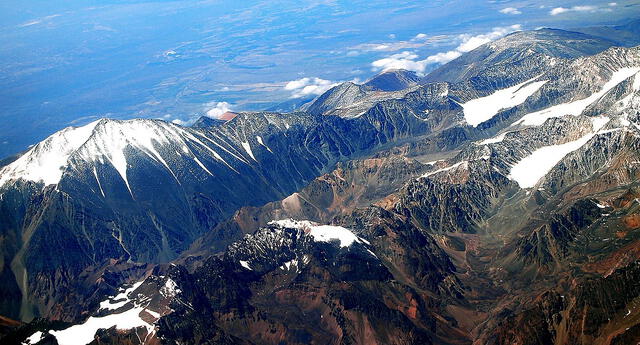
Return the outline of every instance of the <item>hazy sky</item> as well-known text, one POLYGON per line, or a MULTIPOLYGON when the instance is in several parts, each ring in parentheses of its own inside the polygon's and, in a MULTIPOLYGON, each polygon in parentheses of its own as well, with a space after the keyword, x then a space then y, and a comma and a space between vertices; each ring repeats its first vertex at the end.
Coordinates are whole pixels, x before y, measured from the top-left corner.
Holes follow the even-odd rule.
POLYGON ((340 81, 366 79, 384 68, 403 67, 423 73, 485 42, 516 30, 534 29, 541 26, 563 28, 616 23, 639 16, 638 1, 427 1, 189 1, 31 1, 19 2, 4 0, 0 5, 0 158, 19 151, 68 125, 80 125, 100 117, 124 118, 145 117, 185 122, 207 113, 213 116, 226 110, 263 109, 283 101, 313 97, 340 81))

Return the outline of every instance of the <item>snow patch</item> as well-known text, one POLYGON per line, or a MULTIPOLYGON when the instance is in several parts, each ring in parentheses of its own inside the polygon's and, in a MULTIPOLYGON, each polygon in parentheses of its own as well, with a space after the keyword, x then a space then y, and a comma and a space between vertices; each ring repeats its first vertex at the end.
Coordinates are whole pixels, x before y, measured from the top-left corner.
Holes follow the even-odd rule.
POLYGON ((578 149, 588 142, 609 120, 607 117, 593 119, 593 131, 576 140, 562 144, 543 147, 536 150, 529 155, 518 162, 512 167, 508 177, 518 183, 521 188, 530 188, 536 185, 540 179, 546 175, 550 170, 568 154, 578 149))
POLYGON ((26 338, 24 342, 21 343, 24 345, 31 345, 35 344, 39 342, 43 339, 44 335, 44 333, 40 331, 37 331, 27 338, 26 338))
POLYGON ((240 260, 239 262, 241 266, 249 270, 253 270, 252 269, 249 264, 248 261, 246 261, 240 260))
POLYGON ((130 296, 136 289, 142 285, 143 281, 141 281, 133 284, 130 288, 126 289, 121 288, 119 289, 121 292, 115 296, 111 296, 107 299, 101 302, 100 301, 100 306, 99 310, 114 310, 118 309, 126 304, 131 301, 130 296))
MULTIPOLYGON (((291 260, 286 262, 282 265, 279 267, 283 270, 287 270, 288 271, 293 267, 298 267, 298 261, 297 259, 293 259, 291 260)), ((297 272, 297 269, 296 270, 297 272)))
POLYGON ((164 286, 160 288, 160 293, 163 297, 168 298, 172 298, 174 297, 181 292, 176 283, 170 278, 169 277, 166 281, 164 286))
POLYGON ((539 90, 547 81, 534 81, 537 77, 508 88, 499 90, 488 96, 483 97, 471 100, 463 104, 461 104, 464 110, 464 115, 466 122, 475 128, 481 123, 491 119, 501 110, 511 108, 521 104, 529 97, 539 90))
POLYGON ((196 163, 204 170, 210 175, 213 176, 213 175, 203 164, 194 154, 193 158, 196 163))
POLYGON ((340 247, 350 247, 354 242, 361 243, 367 243, 365 240, 358 237, 348 229, 340 226, 328 225, 319 225, 313 222, 305 220, 299 221, 291 219, 286 219, 282 220, 272 221, 268 224, 275 224, 283 227, 301 229, 307 234, 313 237, 314 241, 319 242, 330 242, 336 240, 340 242, 340 247))
POLYGON ((85 345, 93 341, 96 333, 99 329, 107 329, 114 327, 118 330, 128 330, 140 327, 144 327, 147 331, 147 334, 151 334, 154 330, 154 325, 146 322, 140 317, 140 313, 146 309, 142 307, 136 307, 122 313, 108 315, 103 317, 90 317, 87 321, 82 324, 72 326, 66 329, 58 331, 49 331, 57 340, 60 345, 85 345))
POLYGON ((100 306, 99 310, 116 310, 122 307, 127 304, 130 300, 125 300, 118 302, 111 302, 110 300, 107 300, 100 302, 100 306))
POLYGON ((576 116, 581 114, 587 107, 601 98, 612 89, 631 76, 639 72, 640 71, 640 67, 636 67, 632 68, 623 68, 613 73, 611 79, 605 84, 601 90, 584 99, 562 104, 556 105, 546 109, 525 115, 512 125, 525 125, 538 126, 543 124, 547 119, 555 117, 560 117, 568 115, 576 116))
POLYGON ((355 242, 361 242, 358 237, 349 230, 343 227, 338 226, 324 225, 320 225, 311 228, 310 235, 313 236, 316 242, 329 242, 333 240, 338 240, 340 243, 340 247, 346 247, 350 246, 355 242))
MULTIPOLYGON (((82 345, 87 344, 93 341, 96 333, 100 329, 108 329, 114 327, 118 330, 130 330, 142 327, 146 330, 146 337, 148 337, 156 331, 154 321, 148 319, 150 315, 155 321, 161 317, 163 313, 149 309, 152 297, 138 293, 134 293, 146 280, 135 283, 128 288, 120 288, 119 293, 114 296, 109 296, 106 300, 101 302, 99 312, 110 311, 116 310, 122 308, 127 310, 116 313, 107 313, 108 315, 98 317, 92 316, 87 319, 84 323, 71 326, 63 330, 55 331, 50 329, 49 333, 55 337, 60 345, 82 345)), ((176 283, 172 279, 167 278, 164 284, 159 289, 159 294, 165 299, 171 299, 181 292, 176 283)), ((145 343, 146 339, 139 339, 141 343, 145 343)), ((164 275, 159 277, 164 279, 164 275)))

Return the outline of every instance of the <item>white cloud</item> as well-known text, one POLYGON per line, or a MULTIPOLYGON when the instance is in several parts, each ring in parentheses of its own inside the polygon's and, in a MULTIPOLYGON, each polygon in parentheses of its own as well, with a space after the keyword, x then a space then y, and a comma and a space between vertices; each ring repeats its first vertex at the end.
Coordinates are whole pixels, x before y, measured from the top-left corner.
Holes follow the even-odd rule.
POLYGON ((569 12, 594 12, 598 10, 597 6, 583 5, 581 6, 574 6, 570 8, 560 7, 553 8, 549 13, 549 14, 553 16, 569 12))
POLYGON ((175 124, 182 126, 190 125, 192 121, 184 121, 179 119, 175 119, 171 121, 174 125, 175 124))
POLYGON ((105 25, 95 24, 94 25, 93 30, 98 31, 116 32, 118 31, 110 27, 105 25))
POLYGON ((558 7, 553 9, 549 13, 553 16, 564 13, 569 11, 569 9, 562 7, 558 7))
POLYGON ((514 15, 518 15, 522 13, 519 9, 512 7, 508 7, 501 10, 500 9, 500 13, 514 15))
POLYGON ((296 80, 290 81, 285 85, 284 89, 292 92, 291 98, 300 98, 305 96, 314 95, 319 95, 338 84, 328 80, 315 77, 316 78, 312 78, 306 77, 296 80))
POLYGON ((462 54, 460 51, 454 50, 453 51, 443 52, 433 55, 429 56, 426 60, 430 63, 444 64, 445 63, 453 60, 461 56, 462 54))
POLYGON ((594 6, 576 6, 572 7, 572 10, 577 11, 592 11, 596 9, 596 7, 594 6))
POLYGON ((56 14, 52 15, 46 16, 45 17, 37 19, 32 20, 19 25, 19 27, 26 27, 42 23, 51 19, 61 16, 61 14, 56 14))
POLYGON ((19 25, 19 27, 26 27, 38 24, 42 22, 41 20, 33 20, 29 21, 19 25))
POLYGON ((218 118, 225 113, 231 111, 231 106, 232 105, 227 102, 212 102, 207 104, 208 107, 212 107, 210 109, 206 111, 206 116, 212 118, 218 118))
POLYGON ((445 52, 441 52, 430 56, 422 60, 418 60, 419 56, 410 51, 394 54, 388 57, 374 61, 371 65, 374 71, 388 70, 393 69, 404 69, 413 71, 419 74, 424 74, 428 66, 432 64, 444 64, 459 57, 464 53, 468 52, 484 44, 504 36, 512 32, 521 30, 521 25, 517 24, 511 26, 494 28, 492 32, 478 35, 463 34, 458 36, 457 39, 460 43, 455 49, 445 52))
MULTIPOLYGON (((233 105, 227 102, 215 102, 209 102, 204 105, 205 112, 205 116, 210 118, 219 119, 221 115, 232 111, 233 105)), ((172 123, 183 126, 189 126, 196 122, 200 115, 196 114, 190 116, 185 119, 177 118, 170 120, 172 116, 171 114, 167 114, 161 117, 165 121, 169 121, 172 123)))
POLYGON ((517 24, 506 27, 500 27, 494 28, 491 32, 484 34, 472 36, 467 34, 458 36, 462 39, 462 43, 458 46, 457 50, 461 52, 468 52, 484 44, 504 36, 515 31, 521 31, 521 24, 517 24))
POLYGON ((428 37, 427 35, 423 33, 420 33, 416 35, 412 40, 423 40, 427 38, 428 37))
POLYGON ((423 61, 415 61, 419 56, 409 51, 404 51, 404 52, 392 55, 386 58, 381 59, 377 60, 372 63, 374 70, 407 69, 405 70, 424 71, 423 61))
POLYGON ((611 2, 607 4, 609 5, 607 6, 609 6, 613 7, 619 5, 615 2, 611 2))

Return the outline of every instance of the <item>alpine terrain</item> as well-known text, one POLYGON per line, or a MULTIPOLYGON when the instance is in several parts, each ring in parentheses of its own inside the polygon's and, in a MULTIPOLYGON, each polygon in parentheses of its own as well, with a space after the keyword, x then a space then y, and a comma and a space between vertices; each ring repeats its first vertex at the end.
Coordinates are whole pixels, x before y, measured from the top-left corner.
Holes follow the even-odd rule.
POLYGON ((291 112, 236 112, 217 120, 204 117, 190 127, 149 119, 120 120, 104 119, 55 133, 0 168, 0 340, 2 344, 420 344, 616 345, 640 343, 640 47, 635 25, 586 29, 580 32, 552 29, 516 32, 481 46, 423 76, 404 70, 385 70, 364 83, 344 82, 291 112))

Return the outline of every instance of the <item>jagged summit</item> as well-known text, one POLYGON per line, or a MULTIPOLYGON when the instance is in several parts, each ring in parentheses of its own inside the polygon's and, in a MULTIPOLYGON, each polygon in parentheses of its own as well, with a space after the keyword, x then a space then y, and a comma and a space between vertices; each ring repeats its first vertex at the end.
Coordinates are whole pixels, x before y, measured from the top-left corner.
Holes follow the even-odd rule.
POLYGON ((3 185, 10 181, 21 178, 32 181, 38 182, 42 182, 47 185, 57 183, 60 179, 63 167, 66 165, 70 155, 86 142, 92 134, 94 128, 104 120, 99 120, 81 127, 68 127, 52 135, 34 146, 15 161, 0 170, 0 185, 3 185))
POLYGON ((400 91, 416 84, 420 81, 420 77, 415 72, 401 69, 395 69, 393 70, 386 70, 366 81, 362 86, 368 87, 374 90, 383 91, 400 91))
POLYGON ((369 95, 369 90, 364 86, 350 82, 344 82, 330 89, 313 101, 306 109, 309 113, 320 115, 337 108, 347 107, 364 99, 369 95))
POLYGON ((213 118, 206 116, 200 116, 191 126, 191 127, 196 128, 204 128, 218 126, 223 124, 227 121, 213 118))
POLYGON ((20 179, 44 183, 44 185, 57 184, 60 180, 65 170, 82 161, 104 164, 108 162, 118 171, 125 180, 127 167, 126 155, 129 150, 137 150, 146 154, 168 167, 163 157, 158 153, 157 148, 171 144, 180 148, 185 154, 189 153, 185 141, 195 138, 188 129, 160 120, 142 119, 124 120, 102 119, 81 127, 68 127, 54 134, 35 146, 14 162, 3 168, 0 172, 0 184, 5 184, 10 181, 20 179))

